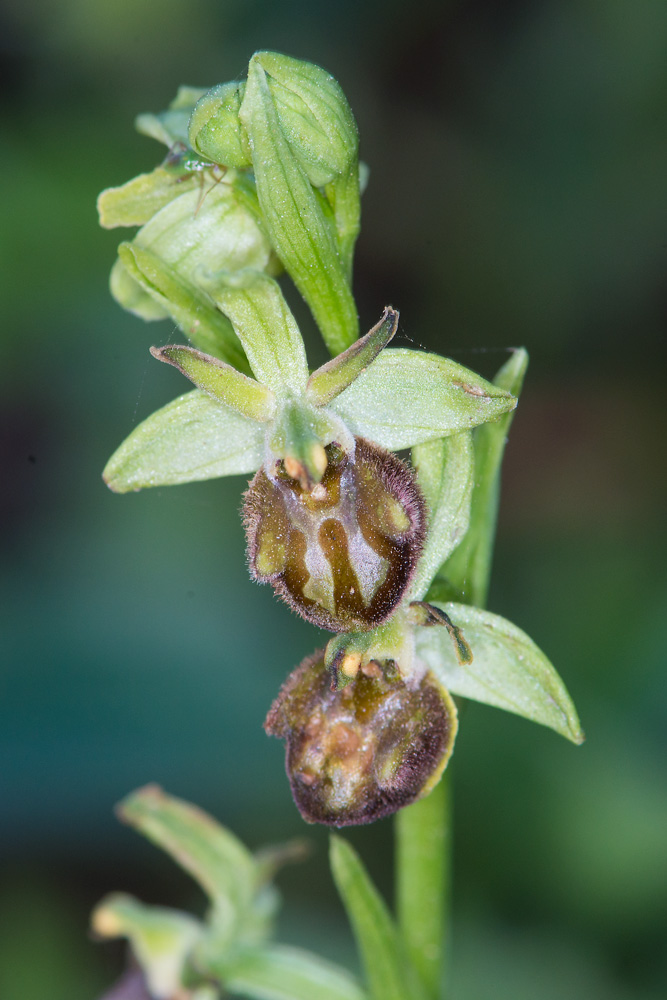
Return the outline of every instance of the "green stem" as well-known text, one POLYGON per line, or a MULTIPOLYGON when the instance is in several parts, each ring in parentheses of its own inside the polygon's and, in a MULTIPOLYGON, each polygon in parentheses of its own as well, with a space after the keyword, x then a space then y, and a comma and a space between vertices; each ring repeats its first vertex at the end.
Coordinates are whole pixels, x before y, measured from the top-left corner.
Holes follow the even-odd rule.
POLYGON ((396 906, 401 937, 429 995, 436 1000, 440 996, 441 984, 445 973, 447 941, 449 936, 447 903, 450 897, 451 821, 451 802, 450 779, 447 773, 429 796, 397 813, 395 826, 396 846, 396 906))
MULTIPOLYGON (((445 995, 441 991, 446 972, 446 941, 449 936, 452 829, 450 776, 447 771, 440 783, 426 798, 399 812, 395 818, 397 910, 400 932, 428 995, 435 1000, 445 995)), ((472 495, 470 524, 466 535, 433 582, 426 599, 437 599, 440 587, 456 589, 459 602, 482 607, 486 604, 496 526, 501 462, 513 414, 509 414, 476 429, 474 441, 475 481, 472 495)), ((518 348, 496 375, 493 383, 519 396, 528 360, 526 351, 518 348)))

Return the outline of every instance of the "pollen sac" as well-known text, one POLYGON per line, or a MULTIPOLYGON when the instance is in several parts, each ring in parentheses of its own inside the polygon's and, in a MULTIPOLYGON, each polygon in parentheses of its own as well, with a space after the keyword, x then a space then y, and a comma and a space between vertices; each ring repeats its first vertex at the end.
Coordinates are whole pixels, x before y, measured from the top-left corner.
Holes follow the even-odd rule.
POLYGON ((243 512, 247 535, 251 574, 260 582, 269 582, 289 605, 311 623, 334 632, 368 630, 388 619, 407 588, 423 545, 426 527, 425 505, 413 473, 400 459, 366 440, 357 437, 353 456, 333 444, 326 447, 326 467, 320 482, 310 487, 289 475, 281 461, 271 479, 263 468, 255 475, 246 494, 243 512))
POLYGON ((321 651, 303 661, 285 682, 265 721, 266 732, 286 740, 286 769, 295 802, 305 821, 339 827, 369 823, 391 814, 428 793, 438 781, 452 751, 457 725, 456 709, 450 697, 429 672, 406 683, 397 670, 386 669, 374 662, 362 669, 348 686, 332 692, 321 651))

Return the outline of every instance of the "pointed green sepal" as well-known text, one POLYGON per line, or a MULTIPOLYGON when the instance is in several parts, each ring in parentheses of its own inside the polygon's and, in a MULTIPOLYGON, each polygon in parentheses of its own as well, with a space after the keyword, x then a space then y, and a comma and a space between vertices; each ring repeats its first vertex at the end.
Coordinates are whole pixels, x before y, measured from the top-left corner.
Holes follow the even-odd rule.
POLYGON ((125 937, 129 940, 134 954, 144 973, 151 995, 158 1000, 167 1000, 181 994, 185 985, 184 974, 188 958, 204 929, 202 924, 187 914, 176 910, 145 905, 128 895, 118 893, 108 896, 95 909, 92 916, 92 931, 103 938, 125 937))
MULTIPOLYGON (((331 352, 336 354, 350 346, 358 337, 358 318, 347 275, 348 269, 340 255, 335 225, 327 216, 322 205, 323 197, 311 184, 289 143, 283 129, 265 71, 256 56, 250 62, 246 87, 239 114, 247 132, 253 153, 253 165, 259 200, 267 231, 274 249, 309 306, 331 352)), ((327 207, 328 216, 332 216, 331 206, 327 207)))
POLYGON ((398 326, 399 312, 388 305, 384 311, 382 318, 367 334, 346 350, 318 369, 310 377, 306 390, 309 401, 316 406, 325 406, 349 386, 358 377, 362 374, 394 336, 398 326))
POLYGON ((517 401, 511 393, 486 381, 467 368, 438 355, 406 349, 387 349, 381 352, 369 368, 332 402, 331 407, 344 421, 355 435, 367 437, 389 450, 398 450, 468 429, 494 419, 514 409, 517 401))
POLYGON ((214 400, 198 389, 179 397, 143 421, 120 446, 108 462, 102 477, 113 492, 124 493, 149 487, 171 485, 209 479, 227 475, 246 474, 256 471, 263 462, 265 432, 262 426, 214 400))
POLYGON ((471 498, 474 480, 474 457, 471 431, 461 431, 448 437, 434 440, 415 446, 412 451, 412 459, 429 512, 429 520, 427 538, 409 592, 413 599, 422 600, 439 568, 465 536, 469 524, 471 498))
MULTIPOLYGON (((510 410, 498 420, 479 426, 474 433, 475 482, 471 502, 470 525, 460 546, 441 568, 440 573, 445 580, 445 586, 449 585, 464 596, 467 603, 483 606, 486 601, 496 527, 500 481, 500 470, 507 438, 514 414, 510 410)), ((528 355, 524 348, 516 349, 494 378, 494 384, 516 397, 520 394, 528 362, 528 355)))
POLYGON ((524 632, 504 618, 478 608, 462 604, 449 603, 436 605, 449 617, 454 627, 463 631, 473 655, 472 662, 462 662, 457 657, 446 629, 436 628, 416 629, 417 655, 452 693, 515 713, 551 728, 578 745, 584 740, 576 710, 562 681, 549 660, 524 632))
POLYGON ((253 372, 258 380, 277 393, 283 393, 285 389, 301 394, 307 385, 308 371, 305 350, 300 331, 276 281, 255 270, 245 269, 238 272, 220 271, 204 280, 204 286, 219 308, 229 319, 244 348, 253 372))
POLYGON ((120 227, 143 226, 159 211, 175 198, 198 186, 201 181, 194 175, 178 178, 168 170, 161 166, 149 173, 139 175, 122 186, 105 189, 98 197, 97 206, 101 226, 108 229, 120 227))
POLYGON ((227 406, 250 419, 261 422, 269 421, 275 414, 275 398, 270 389, 253 379, 249 378, 219 359, 191 348, 179 345, 171 345, 161 348, 151 347, 150 351, 153 357, 174 366, 200 389, 227 406))

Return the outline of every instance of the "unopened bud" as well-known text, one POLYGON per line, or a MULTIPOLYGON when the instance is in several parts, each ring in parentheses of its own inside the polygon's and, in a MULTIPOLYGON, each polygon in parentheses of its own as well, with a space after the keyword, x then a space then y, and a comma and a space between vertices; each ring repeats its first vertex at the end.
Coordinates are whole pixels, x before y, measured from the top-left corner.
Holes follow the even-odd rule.
POLYGON ((327 461, 320 483, 308 487, 281 464, 272 478, 261 468, 247 490, 243 512, 247 534, 250 569, 257 581, 271 583, 278 594, 295 610, 314 625, 336 632, 363 631, 374 627, 389 618, 406 589, 422 549, 426 526, 425 505, 411 470, 394 455, 359 437, 352 456, 333 444, 325 448, 327 461))
POLYGON ((245 85, 232 82, 215 86, 200 98, 193 110, 189 125, 188 136, 190 144, 195 151, 215 163, 238 169, 249 167, 251 163, 251 154, 246 133, 238 114, 245 85))
POLYGON ((333 692, 321 651, 306 659, 288 678, 264 722, 266 732, 286 740, 286 768, 295 802, 305 820, 339 827, 369 823, 388 815, 428 793, 439 780, 452 750, 457 727, 456 710, 450 697, 429 672, 408 683, 395 675, 391 680, 376 662, 372 670, 361 669, 347 686, 333 692))

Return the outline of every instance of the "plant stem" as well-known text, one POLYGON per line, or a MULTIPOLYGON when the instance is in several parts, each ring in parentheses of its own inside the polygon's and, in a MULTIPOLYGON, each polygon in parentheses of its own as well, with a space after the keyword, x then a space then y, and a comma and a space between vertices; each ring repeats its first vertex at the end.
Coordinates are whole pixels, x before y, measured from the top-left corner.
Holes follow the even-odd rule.
MULTIPOLYGON (((396 862, 396 905, 400 931, 407 950, 429 996, 436 1000, 446 995, 441 990, 447 969, 446 950, 449 931, 452 833, 451 782, 450 773, 446 772, 438 786, 424 799, 400 811, 395 818, 396 862)), ((495 535, 502 458, 513 412, 476 429, 474 439, 475 461, 475 484, 472 496, 470 525, 465 537, 441 570, 442 580, 436 578, 427 597, 437 595, 438 585, 454 586, 459 593, 458 601, 483 607, 486 603, 495 535)), ((528 361, 527 351, 517 348, 495 376, 494 383, 519 396, 528 361)))
POLYGON ((396 846, 396 902, 398 922, 402 939, 429 996, 438 999, 446 966, 446 944, 448 936, 448 902, 450 897, 451 853, 450 776, 447 772, 430 795, 397 813, 395 826, 396 846))

